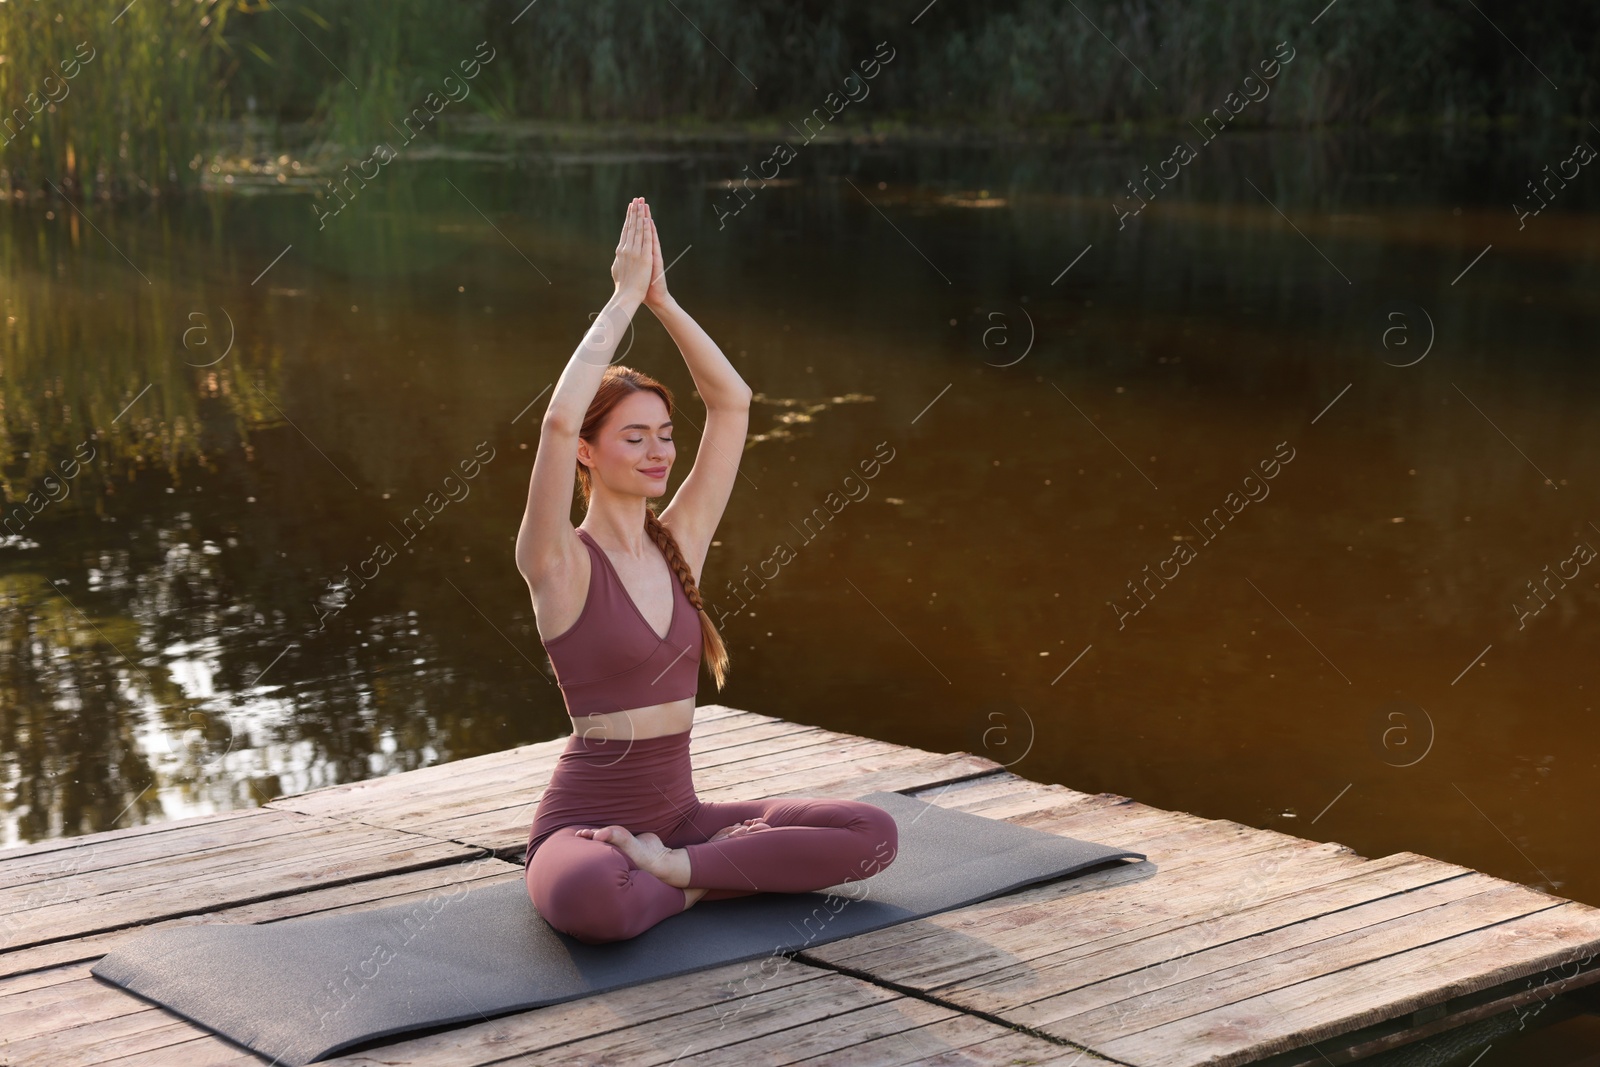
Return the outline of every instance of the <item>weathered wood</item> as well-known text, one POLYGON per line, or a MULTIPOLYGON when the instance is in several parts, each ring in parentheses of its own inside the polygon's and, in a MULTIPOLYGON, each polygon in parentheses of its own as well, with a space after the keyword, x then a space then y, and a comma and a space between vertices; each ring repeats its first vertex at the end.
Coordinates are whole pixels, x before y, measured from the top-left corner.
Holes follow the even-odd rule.
MULTIPOLYGON (((71 1013, 80 1010, 79 1005, 69 1005, 68 1010, 55 1015, 53 1025, 46 1025, 41 1032, 11 1032, 0 1044, 0 1062, 17 1065, 38 1063, 79 1064, 98 1056, 101 1060, 167 1048, 176 1043, 212 1036, 203 1028, 156 1009, 92 1020, 86 1015, 71 1013)), ((241 1051, 237 1063, 261 1063, 262 1061, 241 1051)), ((0 1027, 10 1020, 0 1015, 0 1027)))
POLYGON ((1300 863, 1292 852, 1278 856, 1284 865, 1261 877, 1253 873, 1264 854, 1253 854, 1249 861, 1179 883, 1152 879, 1138 886, 1111 916, 1097 908, 1057 909, 1037 926, 1032 943, 1021 940, 1018 930, 989 926, 963 932, 1012 957, 1008 965, 971 974, 945 972, 937 989, 947 997, 960 988, 965 1002, 986 1010, 1015 1007, 1041 995, 1058 995, 1094 984, 1124 980, 1143 989, 1155 989, 1174 972, 1189 975, 1218 958, 1206 951, 1285 929, 1284 938, 1316 938, 1340 923, 1362 925, 1391 910, 1420 909, 1429 901, 1477 891, 1457 885, 1430 895, 1436 884, 1458 882, 1467 875, 1420 857, 1375 861, 1367 865, 1300 863), (1226 910, 1207 915, 1207 899, 1226 901, 1226 910), (1042 951, 1032 948, 1041 942, 1050 947, 1042 951), (1243 881, 1245 893, 1234 892, 1243 881))
POLYGON ((32 872, 32 880, 0 891, 0 946, 7 950, 302 891, 313 886, 430 866, 478 854, 478 849, 423 837, 284 812, 271 812, 247 823, 254 828, 269 820, 283 825, 288 831, 232 844, 219 844, 193 852, 183 850, 183 832, 139 838, 162 849, 113 867, 65 875, 51 870, 32 872))
POLYGON ((1303 889, 1351 874, 1358 861, 1303 846, 1271 846, 1246 838, 1240 851, 1224 848, 1198 853, 1188 863, 1177 865, 1181 879, 1164 866, 1157 875, 1149 864, 1128 864, 1031 889, 910 924, 902 924, 811 950, 821 959, 865 969, 903 985, 934 991, 959 986, 970 991, 1015 980, 1030 984, 1035 976, 1100 952, 1109 952, 1151 936, 1215 920, 1214 908, 1234 895, 1237 887, 1268 863, 1286 866, 1303 889))
POLYGON ((1091 1067, 1112 1062, 1086 1051, 1066 1046, 1047 1045, 1034 1036, 1012 1031, 1001 1031, 1003 1036, 992 1036, 998 1028, 988 1021, 962 1014, 930 1025, 880 1036, 852 1033, 851 1038, 860 1041, 797 1063, 806 1067, 986 1067, 1015 1067, 1019 1065, 1038 1065, 1052 1067, 1091 1067))
POLYGON ((1153 1067, 1187 1067, 1202 1064, 1230 1067, 1400 1015, 1428 1005, 1540 971, 1600 947, 1600 910, 1560 901, 1547 909, 1375 958, 1235 1002, 1204 1010, 1163 1026, 1148 1028, 1106 1042, 1097 1049, 1112 1057, 1153 1067), (1552 946, 1575 945, 1564 951, 1552 946))
POLYGON ((700 795, 710 800, 735 799, 747 796, 789 796, 804 795, 854 797, 872 791, 897 791, 930 781, 944 781, 987 773, 993 766, 991 761, 965 753, 931 754, 909 750, 904 753, 857 752, 850 765, 826 764, 803 770, 792 770, 748 783, 737 780, 696 782, 700 795))
POLYGON ((194 822, 166 834, 116 835, 93 835, 74 846, 0 860, 0 890, 70 878, 153 858, 165 858, 196 854, 227 845, 238 845, 305 830, 306 821, 277 816, 260 808, 223 820, 194 822))
MULTIPOLYGON (((270 922, 347 906, 384 906, 422 898, 437 888, 459 884, 476 884, 485 879, 522 878, 522 867, 504 861, 474 856, 407 872, 390 872, 368 879, 331 884, 245 904, 36 945, 32 947, 0 954, 0 979, 77 962, 96 960, 128 939, 140 936, 146 931, 170 926, 220 922, 270 922)), ((0 981, 0 997, 7 987, 0 981)))
POLYGON ((1520 886, 1497 884, 1489 876, 1469 875, 1385 897, 1365 904, 1183 955, 1195 942, 1157 938, 1139 947, 1150 964, 1137 970, 1117 970, 1135 957, 1133 953, 1118 954, 1105 969, 1118 971, 1113 976, 1014 1007, 1007 1017, 1094 1044, 1193 1015, 1420 945, 1548 908, 1557 904, 1520 886))
MULTIPOLYGON (((876 788, 902 789, 990 771, 997 765, 965 754, 931 754, 768 717, 749 717, 715 706, 698 709, 690 746, 697 791, 708 799, 749 799, 811 791, 819 795, 855 795, 876 788), (842 766, 855 768, 856 777, 819 780, 815 768, 842 766)), ((568 738, 563 738, 401 775, 328 788, 272 801, 273 809, 354 820, 508 852, 522 848, 538 802, 568 738)))
POLYGON ((761 987, 730 1000, 724 1000, 728 967, 602 994, 464 1028, 460 1031, 388 1045, 377 1051, 329 1060, 332 1067, 469 1067, 521 1056, 541 1065, 696 1065, 897 1064, 939 1062, 938 1057, 959 1054, 944 1061, 973 1064, 1076 1063, 1089 1067, 1104 1060, 838 974, 791 963, 761 987))
MULTIPOLYGON (((1458 1030, 1494 1016, 1510 1015, 1519 1030, 1585 1013, 1583 997, 1600 987, 1600 967, 1576 974, 1567 974, 1567 968, 1549 971, 1453 1000, 1426 1021, 1420 1021, 1431 1009, 1330 1038, 1302 1053, 1289 1052, 1273 1058, 1277 1067, 1306 1067, 1353 1062, 1438 1034, 1458 1030)), ((1587 962, 1592 965, 1597 957, 1589 956, 1587 962)))
POLYGON ((161 822, 143 824, 82 835, 51 839, 0 849, 0 870, 9 865, 11 861, 55 851, 80 848, 154 834, 167 833, 197 825, 218 826, 229 820, 254 815, 258 809, 248 808, 161 822))
MULTIPOLYGON (((484 796, 521 794, 524 802, 544 788, 570 734, 555 739, 447 764, 317 790, 272 801, 268 807, 298 812, 361 819, 380 813, 397 817, 422 816, 438 822, 453 810, 484 796)), ((775 751, 848 738, 844 735, 779 720, 742 724, 719 719, 708 728, 697 722, 691 736, 691 758, 713 763, 723 758, 737 760, 751 752, 750 746, 767 740, 775 751)), ((619 755, 628 742, 619 741, 619 755)))
MULTIPOLYGON (((1228 1067, 1305 1049, 1317 1042, 1337 1059, 1470 1023, 1553 988, 1600 983, 1600 970, 1553 970, 1600 951, 1600 910, 1407 852, 1367 861, 1347 847, 1027 780, 979 755, 925 752, 713 705, 698 709, 690 747, 697 790, 706 800, 853 795, 895 788, 937 805, 1145 852, 1147 862, 1117 864, 783 957, 713 968, 393 1043, 334 1063, 465 1067, 502 1062, 642 1064, 1094 1064, 1114 1061, 1139 1067, 1228 1067)), ((276 800, 266 807, 0 851, 0 957, 0 1064, 261 1065, 260 1058, 87 974, 94 959, 152 926, 265 921, 421 899, 449 884, 521 879, 520 865, 486 857, 488 849, 515 858, 566 738, 276 800)))

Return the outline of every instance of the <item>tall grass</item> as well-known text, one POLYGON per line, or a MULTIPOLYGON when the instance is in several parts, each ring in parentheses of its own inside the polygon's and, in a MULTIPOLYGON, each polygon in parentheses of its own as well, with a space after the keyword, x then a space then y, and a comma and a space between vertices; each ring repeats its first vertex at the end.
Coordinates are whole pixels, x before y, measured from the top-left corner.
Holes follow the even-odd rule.
POLYGON ((111 196, 141 190, 156 193, 189 183, 195 158, 206 143, 204 124, 217 114, 220 101, 215 90, 216 42, 232 0, 144 0, 117 14, 117 5, 87 0, 12 0, 0 4, 0 163, 0 190, 15 194, 49 193, 49 182, 70 195, 111 196))
MULTIPOLYGON (((788 118, 811 111, 877 42, 887 40, 900 54, 873 84, 871 115, 930 123, 1010 124, 1178 120, 1215 107, 1278 41, 1290 41, 1298 64, 1266 108, 1250 108, 1243 121, 1295 126, 1508 115, 1539 122, 1600 112, 1600 7, 1587 0, 1548 0, 1540 5, 1487 0, 1474 7, 1449 0, 1372 0, 1337 5, 1317 18, 1318 2, 1290 5, 1262 0, 1127 0, 1067 5, 1057 0, 995 0, 981 4, 938 3, 910 24, 919 5, 777 0, 678 0, 674 6, 639 5, 630 0, 541 0, 513 28, 520 114, 570 119, 788 118), (1536 57, 1537 67, 1501 37, 1502 31, 1536 57)), ((492 29, 501 3, 486 4, 492 29)))
POLYGON ((0 187, 37 191, 48 182, 110 194, 197 181, 196 156, 225 140, 205 124, 231 115, 307 124, 321 145, 368 150, 484 40, 497 56, 442 122, 474 113, 576 122, 756 122, 780 130, 818 107, 880 40, 897 54, 871 85, 871 104, 849 110, 847 121, 997 126, 1180 121, 1215 108, 1279 41, 1289 41, 1297 56, 1264 103, 1247 108, 1239 123, 1291 126, 1508 117, 1547 126, 1600 113, 1600 6, 1589 0, 1483 0, 1474 7, 1451 0, 1361 0, 1314 13, 1317 3, 1285 5, 1264 0, 1086 0, 1075 6, 1047 0, 936 3, 911 22, 915 4, 822 0, 675 0, 671 5, 622 0, 279 0, 140 0, 111 22, 114 5, 98 0, 0 0, 0 110, 28 120, 0 144, 0 187), (31 116, 25 103, 83 40, 96 55, 70 83, 70 95, 31 116))

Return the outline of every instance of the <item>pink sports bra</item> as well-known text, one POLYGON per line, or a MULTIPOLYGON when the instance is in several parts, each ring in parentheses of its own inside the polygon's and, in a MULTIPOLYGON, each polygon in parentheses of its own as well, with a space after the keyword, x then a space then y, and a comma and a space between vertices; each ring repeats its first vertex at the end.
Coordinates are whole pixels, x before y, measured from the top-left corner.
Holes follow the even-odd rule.
POLYGON ((696 695, 703 640, 698 614, 675 574, 672 582, 674 606, 666 637, 661 637, 649 625, 626 590, 606 552, 582 528, 576 531, 591 554, 591 575, 584 605, 578 619, 563 634, 541 641, 555 669, 570 717, 641 708, 696 695))

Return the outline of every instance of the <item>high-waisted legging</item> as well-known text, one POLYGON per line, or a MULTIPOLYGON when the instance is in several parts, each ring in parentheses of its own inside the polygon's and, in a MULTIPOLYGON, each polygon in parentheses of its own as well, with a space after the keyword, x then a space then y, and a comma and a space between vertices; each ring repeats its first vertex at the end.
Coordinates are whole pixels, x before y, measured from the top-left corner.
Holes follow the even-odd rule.
POLYGON ((635 833, 654 832, 668 848, 685 848, 690 866, 689 888, 706 888, 705 901, 769 892, 806 892, 866 878, 891 863, 899 841, 893 817, 881 807, 854 800, 787 797, 743 802, 702 802, 696 795, 691 778, 689 731, 642 739, 591 739, 574 734, 560 756, 531 826, 524 881, 534 905, 551 926, 587 944, 628 939, 686 908, 687 893, 638 868, 615 844, 577 836, 577 829, 618 824, 635 833), (708 839, 719 830, 754 818, 762 819, 771 827, 712 842, 708 839))

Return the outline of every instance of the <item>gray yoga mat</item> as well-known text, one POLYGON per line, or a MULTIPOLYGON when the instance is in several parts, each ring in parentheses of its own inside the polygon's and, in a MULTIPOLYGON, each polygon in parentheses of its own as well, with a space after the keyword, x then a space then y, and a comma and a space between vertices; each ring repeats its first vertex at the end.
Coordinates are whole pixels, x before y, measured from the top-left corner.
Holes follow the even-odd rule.
MULTIPOLYGON (((438 892, 429 901, 258 924, 208 924, 153 931, 110 952, 91 972, 282 1064, 298 1067, 363 1042, 424 1028, 465 1023, 723 964, 791 952, 962 906, 1118 859, 1145 859, 1145 855, 923 803, 895 792, 873 792, 858 799, 887 809, 897 823, 900 844, 892 864, 868 878, 809 893, 769 893, 699 903, 629 940, 589 946, 551 928, 534 909, 521 879, 438 892)), ((757 990, 774 968, 761 967, 750 978, 757 990)))

